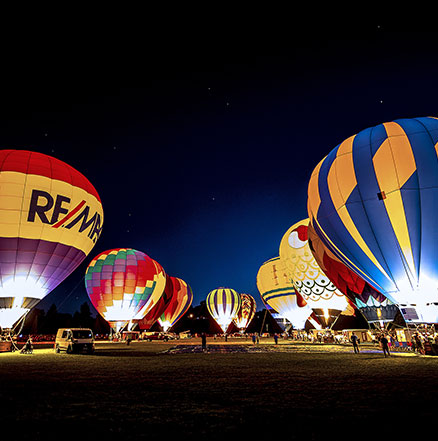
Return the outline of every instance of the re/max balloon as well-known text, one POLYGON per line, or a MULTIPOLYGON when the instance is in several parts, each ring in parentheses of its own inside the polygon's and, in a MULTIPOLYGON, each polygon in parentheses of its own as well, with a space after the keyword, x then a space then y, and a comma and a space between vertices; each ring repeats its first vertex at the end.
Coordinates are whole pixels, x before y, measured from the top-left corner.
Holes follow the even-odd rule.
POLYGON ((234 289, 226 288, 219 288, 210 292, 207 296, 206 301, 206 305, 209 312, 224 332, 226 332, 230 324, 236 317, 241 305, 241 297, 234 289))
POLYGON ((103 212, 100 197, 90 182, 79 172, 69 165, 55 158, 39 153, 22 150, 0 150, 0 328, 10 328, 34 306, 78 267, 91 250, 101 233, 103 222, 103 212))
POLYGON ((105 251, 96 256, 90 263, 86 271, 85 280, 87 292, 92 303, 96 309, 109 323, 117 332, 122 326, 132 320, 141 320, 159 301, 163 293, 166 282, 166 275, 160 264, 141 251, 127 248, 118 248, 105 251))
POLYGON ((411 119, 402 119, 381 124, 364 130, 344 141, 331 151, 317 166, 311 176, 308 191, 308 210, 312 226, 327 248, 347 266, 380 292, 400 307, 406 321, 433 323, 438 322, 438 233, 436 211, 438 199, 438 161, 437 156, 438 122, 436 118, 424 117, 411 119))
POLYGON ((192 303, 193 299, 193 293, 191 288, 183 279, 172 277, 173 287, 173 295, 170 303, 158 319, 159 324, 162 326, 165 333, 169 329, 185 314, 192 303))

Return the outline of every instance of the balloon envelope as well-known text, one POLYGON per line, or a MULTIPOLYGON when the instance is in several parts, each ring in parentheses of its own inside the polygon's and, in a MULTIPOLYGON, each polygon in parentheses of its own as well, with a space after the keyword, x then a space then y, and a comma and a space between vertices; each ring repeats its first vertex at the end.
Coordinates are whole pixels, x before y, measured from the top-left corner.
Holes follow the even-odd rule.
POLYGON ((166 275, 166 284, 162 295, 152 308, 150 309, 142 319, 137 321, 139 329, 143 330, 147 330, 151 328, 158 319, 163 313, 168 306, 172 299, 175 294, 174 278, 166 275))
POLYGON ((309 219, 304 219, 291 226, 284 235, 280 243, 280 258, 284 261, 288 277, 292 280, 295 288, 304 298, 308 304, 319 318, 321 322, 327 326, 331 326, 341 313, 348 308, 349 305, 345 296, 336 287, 324 273, 317 263, 310 249, 308 242, 308 235, 307 231, 309 219))
POLYGON ((257 306, 255 299, 251 295, 243 293, 244 294, 240 294, 241 298, 241 306, 238 311, 236 319, 234 321, 236 325, 239 329, 244 330, 248 327, 249 324, 252 320, 255 314, 257 306))
POLYGON ((241 297, 234 289, 226 288, 218 288, 209 293, 206 299, 207 308, 209 312, 223 330, 223 333, 227 331, 228 327, 236 317, 241 305, 241 297))
POLYGON ((316 234, 313 228, 309 225, 308 232, 310 249, 318 264, 332 282, 361 312, 368 322, 389 322, 393 321, 399 311, 396 305, 375 289, 355 273, 348 268, 332 253, 328 250, 320 239, 316 234))
POLYGON ((296 329, 304 329, 305 324, 312 312, 312 310, 302 296, 296 290, 290 278, 287 276, 284 262, 278 256, 263 263, 258 272, 257 277, 257 286, 263 301, 273 309, 279 313, 281 317, 285 317, 296 329))
POLYGON ((438 164, 436 147, 438 140, 438 120, 434 118, 399 119, 366 129, 344 141, 331 151, 316 167, 309 182, 308 197, 308 210, 312 225, 326 247, 347 266, 389 299, 399 305, 406 321, 417 322, 438 322, 438 264, 438 231, 436 217, 436 209, 438 198, 438 164))
POLYGON ((99 195, 88 179, 68 164, 44 154, 22 150, 0 150, 0 327, 9 328, 76 269, 92 249, 101 232, 103 221, 103 210, 99 195))
POLYGON ((193 300, 193 293, 191 288, 184 280, 177 278, 172 278, 173 284, 173 295, 169 304, 163 313, 158 319, 158 321, 163 328, 165 332, 175 324, 186 312, 191 305, 193 300))
POLYGON ((155 306, 162 296, 166 281, 166 275, 161 265, 142 252, 127 248, 117 248, 100 253, 90 263, 86 272, 85 281, 87 292, 92 303, 96 309, 110 324, 114 324, 142 318, 155 306))

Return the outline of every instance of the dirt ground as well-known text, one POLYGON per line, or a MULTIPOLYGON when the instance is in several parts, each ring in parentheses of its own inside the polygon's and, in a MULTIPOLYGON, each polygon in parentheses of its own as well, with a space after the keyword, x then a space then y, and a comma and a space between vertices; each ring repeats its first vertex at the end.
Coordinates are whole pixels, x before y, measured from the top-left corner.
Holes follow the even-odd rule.
POLYGON ((257 346, 236 339, 236 341, 208 341, 209 351, 203 354, 198 340, 171 342, 132 342, 130 347, 123 343, 97 343, 95 355, 55 354, 51 348, 36 349, 33 354, 0 353, 0 425, 11 430, 16 440, 86 439, 137 440, 159 438, 196 439, 271 439, 280 437, 288 440, 375 439, 425 435, 435 430, 435 418, 437 413, 438 357, 422 356, 400 353, 384 359, 380 349, 370 346, 362 346, 361 354, 353 354, 351 346, 339 346, 282 342, 277 346, 266 340, 257 346))

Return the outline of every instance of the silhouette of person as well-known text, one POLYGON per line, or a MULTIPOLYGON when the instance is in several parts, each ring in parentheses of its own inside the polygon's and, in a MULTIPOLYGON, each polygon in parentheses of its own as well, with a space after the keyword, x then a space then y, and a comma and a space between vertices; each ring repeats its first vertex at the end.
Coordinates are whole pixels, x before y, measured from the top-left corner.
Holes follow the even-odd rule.
POLYGON ((382 335, 381 339, 380 337, 380 342, 382 347, 383 353, 385 357, 390 356, 388 341, 388 339, 384 336, 386 335, 382 335))
POLYGON ((352 333, 352 335, 350 339, 353 345, 354 351, 354 353, 359 353, 359 340, 355 333, 352 333))
POLYGON ((201 335, 202 351, 205 352, 207 348, 206 343, 206 334, 203 332, 201 335))

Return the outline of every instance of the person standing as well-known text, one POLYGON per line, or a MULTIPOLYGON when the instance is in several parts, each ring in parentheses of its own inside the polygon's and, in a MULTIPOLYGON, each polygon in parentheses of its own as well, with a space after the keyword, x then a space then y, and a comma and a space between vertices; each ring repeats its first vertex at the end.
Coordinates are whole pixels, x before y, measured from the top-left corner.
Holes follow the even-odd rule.
POLYGON ((354 334, 356 333, 352 333, 350 340, 352 343, 354 349, 354 353, 359 353, 359 338, 354 334))
POLYGON ((206 352, 207 348, 206 341, 206 335, 204 332, 201 334, 201 338, 202 350, 204 352, 206 352))
POLYGON ((419 333, 415 335, 416 349, 419 354, 424 355, 424 341, 423 337, 421 333, 419 333))
POLYGON ((386 336, 384 335, 382 335, 382 337, 380 339, 381 346, 383 351, 383 353, 385 357, 390 356, 388 340, 386 336))
POLYGON ((274 337, 275 345, 279 344, 278 343, 278 334, 276 333, 275 332, 274 337))

